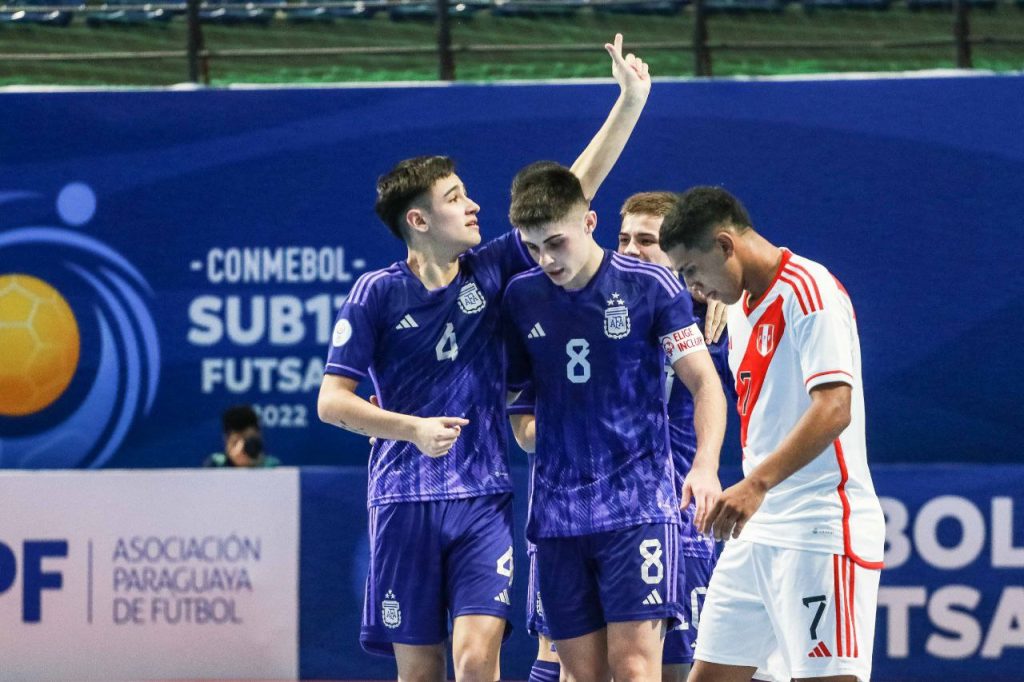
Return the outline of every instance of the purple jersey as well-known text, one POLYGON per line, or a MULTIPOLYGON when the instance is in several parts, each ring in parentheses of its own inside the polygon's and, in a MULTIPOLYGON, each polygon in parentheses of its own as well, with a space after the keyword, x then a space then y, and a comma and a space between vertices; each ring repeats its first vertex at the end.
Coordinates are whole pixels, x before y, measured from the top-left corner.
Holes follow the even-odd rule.
POLYGON ((511 279, 503 303, 510 386, 517 389, 531 381, 536 394, 537 452, 527 534, 530 539, 590 534, 642 524, 680 523, 664 398, 664 352, 659 338, 694 325, 690 296, 670 270, 606 252, 598 271, 584 289, 570 292, 552 283, 539 267, 511 279))
MULTIPOLYGON (((670 441, 676 478, 676 490, 681 491, 684 478, 690 471, 696 450, 696 435, 693 422, 694 405, 692 396, 686 386, 676 375, 670 365, 666 364, 666 386, 670 441)), ((691 503, 681 514, 681 552, 684 556, 709 557, 714 556, 715 546, 713 539, 702 536, 694 526, 695 502, 691 503)), ((726 396, 727 404, 735 404, 735 389, 728 363, 728 335, 724 332, 717 343, 707 345, 726 396)), ((694 301, 693 306, 698 325, 703 330, 707 306, 694 301)))
POLYGON ((380 406, 390 411, 425 417, 447 416, 464 417, 470 421, 447 456, 433 458, 424 455, 410 442, 378 439, 372 447, 369 464, 368 503, 371 507, 387 503, 465 498, 512 491, 507 458, 505 415, 505 382, 500 332, 502 291, 511 276, 534 265, 514 230, 460 256, 459 274, 447 287, 428 291, 403 261, 359 277, 339 312, 324 371, 358 380, 371 377, 380 406))

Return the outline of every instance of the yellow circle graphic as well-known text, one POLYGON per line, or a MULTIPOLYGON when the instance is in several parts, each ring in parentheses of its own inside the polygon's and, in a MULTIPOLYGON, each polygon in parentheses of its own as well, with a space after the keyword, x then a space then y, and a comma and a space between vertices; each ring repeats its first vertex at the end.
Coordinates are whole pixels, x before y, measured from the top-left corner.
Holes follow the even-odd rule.
POLYGON ((49 406, 60 397, 69 385, 77 367, 80 353, 80 337, 77 322, 69 305, 57 290, 41 279, 25 274, 0 275, 0 416, 22 416, 37 412, 49 406))

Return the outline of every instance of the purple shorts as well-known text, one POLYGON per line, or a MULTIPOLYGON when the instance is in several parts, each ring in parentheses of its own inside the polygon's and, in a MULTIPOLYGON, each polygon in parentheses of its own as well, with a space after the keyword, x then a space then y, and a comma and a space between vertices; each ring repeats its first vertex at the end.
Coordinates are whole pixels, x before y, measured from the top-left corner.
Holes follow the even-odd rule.
POLYGON ((551 634, 547 626, 544 613, 544 608, 538 581, 536 551, 528 551, 529 561, 529 570, 527 594, 527 632, 534 637, 543 636, 551 639, 551 634))
POLYGON ((683 610, 677 596, 680 584, 677 576, 679 539, 678 526, 659 522, 581 536, 538 539, 536 556, 539 588, 543 596, 543 615, 551 637, 556 640, 573 638, 601 629, 611 622, 668 619, 670 629, 682 621, 683 610))
POLYGON ((679 583, 679 595, 683 611, 684 620, 666 633, 662 660, 664 665, 692 664, 699 624, 699 616, 712 572, 717 561, 715 554, 707 556, 681 556, 678 575, 679 583))
MULTIPOLYGON (((465 499, 395 503, 369 508, 370 559, 360 636, 361 646, 370 654, 393 655, 393 644, 430 645, 447 641, 451 621, 462 615, 492 615, 508 621, 511 608, 513 521, 511 493, 465 499)), ((512 626, 506 625, 506 639, 512 626)))

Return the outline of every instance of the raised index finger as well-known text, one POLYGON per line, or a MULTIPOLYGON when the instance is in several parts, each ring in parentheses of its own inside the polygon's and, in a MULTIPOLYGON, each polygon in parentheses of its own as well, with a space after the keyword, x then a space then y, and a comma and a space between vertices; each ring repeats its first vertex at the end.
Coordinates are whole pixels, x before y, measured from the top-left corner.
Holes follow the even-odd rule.
POLYGON ((623 37, 621 33, 617 33, 615 36, 612 44, 606 44, 605 47, 615 62, 622 65, 624 62, 622 54, 623 37))

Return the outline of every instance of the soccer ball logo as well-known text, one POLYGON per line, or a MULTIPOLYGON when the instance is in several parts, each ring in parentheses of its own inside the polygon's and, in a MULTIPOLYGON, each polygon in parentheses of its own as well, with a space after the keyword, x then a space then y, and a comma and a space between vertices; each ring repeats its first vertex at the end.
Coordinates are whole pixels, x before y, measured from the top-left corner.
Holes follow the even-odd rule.
POLYGON ((0 365, 0 416, 21 416, 39 412, 55 402, 69 386, 78 365, 80 350, 79 328, 71 308, 59 292, 43 280, 24 274, 0 275, 0 346, 3 350, 3 361, 0 365))

